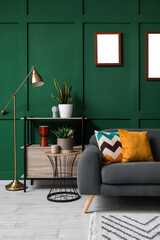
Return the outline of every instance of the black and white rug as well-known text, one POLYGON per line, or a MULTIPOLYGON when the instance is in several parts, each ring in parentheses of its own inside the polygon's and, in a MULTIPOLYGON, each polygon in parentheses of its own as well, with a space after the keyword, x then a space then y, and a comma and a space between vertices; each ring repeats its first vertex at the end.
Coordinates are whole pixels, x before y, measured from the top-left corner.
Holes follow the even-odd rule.
POLYGON ((90 220, 89 233, 88 240, 160 240, 160 214, 152 214, 139 213, 135 214, 127 213, 120 213, 122 214, 116 213, 110 213, 103 212, 99 213, 95 213, 91 216, 90 220))

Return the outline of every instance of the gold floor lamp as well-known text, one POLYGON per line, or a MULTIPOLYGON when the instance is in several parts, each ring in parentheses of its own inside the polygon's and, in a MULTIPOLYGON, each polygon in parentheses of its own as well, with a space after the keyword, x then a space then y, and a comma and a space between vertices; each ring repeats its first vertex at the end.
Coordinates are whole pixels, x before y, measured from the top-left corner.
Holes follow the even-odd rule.
POLYGON ((17 180, 17 159, 16 142, 16 96, 18 92, 23 85, 26 81, 32 72, 31 85, 33 87, 38 87, 43 85, 44 83, 42 79, 36 70, 34 66, 33 66, 31 70, 19 87, 16 92, 15 92, 6 106, 1 112, 3 114, 7 113, 6 112, 6 109, 12 100, 14 99, 14 156, 15 174, 15 179, 9 184, 5 186, 6 190, 15 191, 19 190, 23 190, 24 188, 24 184, 17 180))

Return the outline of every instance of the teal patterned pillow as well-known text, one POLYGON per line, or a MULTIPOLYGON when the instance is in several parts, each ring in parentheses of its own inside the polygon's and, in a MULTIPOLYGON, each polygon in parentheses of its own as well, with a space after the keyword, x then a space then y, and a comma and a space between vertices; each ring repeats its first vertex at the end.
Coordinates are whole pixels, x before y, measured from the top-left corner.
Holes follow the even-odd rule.
POLYGON ((119 162, 122 160, 123 154, 122 147, 119 134, 118 132, 108 132, 96 131, 95 129, 95 134, 99 148, 102 153, 104 160, 111 163, 118 162, 119 162))

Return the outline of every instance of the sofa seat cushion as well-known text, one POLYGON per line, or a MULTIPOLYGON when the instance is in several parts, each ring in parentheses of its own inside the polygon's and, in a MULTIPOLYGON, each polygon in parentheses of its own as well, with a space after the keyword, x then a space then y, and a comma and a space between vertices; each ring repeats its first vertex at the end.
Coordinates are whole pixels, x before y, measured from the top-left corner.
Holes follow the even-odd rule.
POLYGON ((160 162, 130 162, 128 163, 117 163, 105 165, 103 166, 101 171, 102 181, 103 184, 160 184, 160 162))

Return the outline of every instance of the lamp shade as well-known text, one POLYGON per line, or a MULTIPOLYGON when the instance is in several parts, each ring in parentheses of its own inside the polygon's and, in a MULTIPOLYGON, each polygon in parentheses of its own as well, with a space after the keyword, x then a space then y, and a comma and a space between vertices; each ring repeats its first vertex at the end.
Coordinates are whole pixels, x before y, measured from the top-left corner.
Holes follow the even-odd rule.
POLYGON ((44 83, 44 82, 41 77, 35 69, 35 67, 32 67, 33 72, 32 70, 31 86, 34 87, 38 87, 43 85, 44 83))

